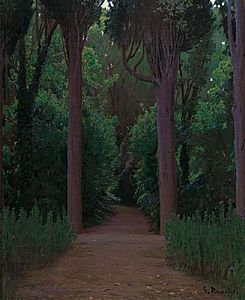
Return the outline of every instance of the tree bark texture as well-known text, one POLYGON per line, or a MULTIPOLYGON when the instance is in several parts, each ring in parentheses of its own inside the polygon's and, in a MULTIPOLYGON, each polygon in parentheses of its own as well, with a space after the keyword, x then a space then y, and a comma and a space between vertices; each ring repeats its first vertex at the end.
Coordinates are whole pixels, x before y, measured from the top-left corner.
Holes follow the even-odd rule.
POLYGON ((3 48, 2 41, 0 41, 1 45, 0 46, 0 212, 2 211, 3 205, 3 102, 4 98, 3 81, 3 77, 4 63, 3 61, 4 57, 4 53, 3 48))
POLYGON ((241 0, 236 0, 236 41, 235 48, 233 54, 234 76, 234 100, 233 113, 235 129, 235 144, 236 166, 236 207, 237 215, 245 219, 245 8, 241 0))
POLYGON ((162 84, 156 87, 157 111, 158 140, 158 154, 159 176, 160 209, 160 233, 162 233, 165 225, 169 219, 171 213, 175 213, 177 208, 177 189, 176 160, 175 137, 174 114, 175 100, 174 102, 175 90, 175 78, 171 76, 166 76, 162 82, 162 84))
POLYGON ((83 44, 81 30, 77 22, 77 16, 75 13, 68 26, 68 40, 69 72, 69 110, 68 133, 68 186, 67 195, 68 213, 71 223, 73 229, 76 233, 80 233, 82 228, 82 199, 81 182, 82 148, 82 54, 83 44))
POLYGON ((156 94, 157 106, 158 145, 158 160, 160 215, 160 234, 163 233, 165 224, 168 222, 171 215, 177 212, 177 181, 176 158, 175 124, 174 120, 175 104, 175 96, 180 54, 179 46, 181 43, 181 38, 176 31, 173 24, 163 25, 163 28, 159 31, 154 33, 154 36, 151 31, 146 35, 145 42, 147 57, 152 71, 156 94))

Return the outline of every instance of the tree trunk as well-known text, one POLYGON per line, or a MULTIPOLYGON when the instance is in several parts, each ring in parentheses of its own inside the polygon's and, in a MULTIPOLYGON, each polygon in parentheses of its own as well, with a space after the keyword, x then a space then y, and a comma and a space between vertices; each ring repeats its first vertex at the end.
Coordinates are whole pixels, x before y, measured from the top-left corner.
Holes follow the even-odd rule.
POLYGON ((235 144, 236 166, 236 205, 237 215, 241 217, 241 218, 245 218, 245 84, 244 86, 245 78, 245 8, 240 0, 236 1, 236 49, 234 55, 234 104, 233 111, 235 130, 235 144))
POLYGON ((52 39, 53 34, 57 26, 57 22, 51 20, 48 25, 46 36, 41 48, 39 48, 36 60, 34 71, 31 79, 31 83, 28 87, 27 76, 27 67, 28 65, 26 55, 26 51, 25 36, 19 42, 19 64, 18 85, 17 100, 18 98, 17 115, 17 135, 16 154, 16 158, 19 168, 19 174, 17 182, 17 191, 15 208, 19 208, 24 207, 27 212, 31 210, 34 204, 34 198, 36 198, 35 192, 32 188, 33 176, 34 176, 33 167, 33 109, 36 97, 38 96, 39 84, 45 62, 48 54, 48 50, 52 39))
POLYGON ((3 77, 4 63, 3 59, 4 55, 2 47, 2 43, 1 42, 0 55, 0 213, 1 213, 3 206, 3 102, 4 98, 3 81, 3 77))
POLYGON ((68 41, 69 67, 69 110, 68 133, 68 192, 67 190, 68 213, 73 229, 76 233, 80 233, 82 228, 82 204, 81 181, 82 150, 82 54, 82 45, 83 43, 79 27, 76 23, 77 17, 75 13, 68 26, 68 41))
POLYGON ((171 76, 166 76, 156 88, 157 108, 158 141, 158 154, 159 176, 160 207, 160 233, 163 233, 164 226, 168 221, 171 214, 176 212, 177 208, 177 188, 176 169, 175 138, 174 115, 175 79, 171 76))

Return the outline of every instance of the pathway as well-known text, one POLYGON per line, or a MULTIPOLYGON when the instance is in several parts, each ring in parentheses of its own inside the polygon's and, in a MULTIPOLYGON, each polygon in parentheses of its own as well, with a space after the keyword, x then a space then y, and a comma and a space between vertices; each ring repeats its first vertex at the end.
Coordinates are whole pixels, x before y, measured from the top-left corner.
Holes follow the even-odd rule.
POLYGON ((95 227, 78 236, 75 244, 70 251, 52 264, 41 269, 28 272, 17 284, 17 299, 27 300, 32 299, 49 299, 66 300, 70 299, 107 300, 130 300, 151 299, 155 300, 174 299, 198 299, 202 300, 211 299, 224 299, 219 296, 205 294, 203 289, 205 283, 172 268, 164 258, 163 237, 149 232, 149 227, 146 220, 139 211, 133 208, 116 207, 115 212, 103 225, 95 227))

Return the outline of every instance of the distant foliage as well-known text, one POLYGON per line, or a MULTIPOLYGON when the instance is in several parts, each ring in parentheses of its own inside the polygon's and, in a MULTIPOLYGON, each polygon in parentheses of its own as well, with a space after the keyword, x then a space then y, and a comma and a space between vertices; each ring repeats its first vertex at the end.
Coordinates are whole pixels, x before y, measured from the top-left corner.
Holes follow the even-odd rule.
POLYGON ((138 200, 138 205, 149 218, 151 220, 153 227, 156 231, 159 229, 159 207, 158 178, 157 155, 157 135, 156 112, 156 108, 155 106, 148 110, 145 110, 143 115, 140 116, 131 130, 131 133, 129 150, 131 157, 135 165, 135 169, 134 178, 136 190, 136 196, 138 200))
POLYGON ((83 168, 84 172, 82 178, 84 201, 84 217, 86 225, 89 226, 102 222, 106 213, 110 212, 111 197, 116 186, 117 181, 116 173, 119 163, 119 155, 116 138, 116 133, 117 119, 115 118, 107 117, 101 112, 94 108, 92 104, 87 104, 84 109, 83 132, 83 168))
POLYGON ((189 271, 198 273, 212 279, 215 282, 222 285, 224 290, 235 291, 234 299, 244 299, 245 295, 245 261, 244 257, 245 241, 245 222, 237 217, 231 203, 226 211, 222 204, 220 204, 218 214, 206 215, 203 218, 198 212, 191 217, 173 217, 170 222, 166 225, 165 231, 166 237, 167 254, 173 263, 180 267, 183 267, 189 271))

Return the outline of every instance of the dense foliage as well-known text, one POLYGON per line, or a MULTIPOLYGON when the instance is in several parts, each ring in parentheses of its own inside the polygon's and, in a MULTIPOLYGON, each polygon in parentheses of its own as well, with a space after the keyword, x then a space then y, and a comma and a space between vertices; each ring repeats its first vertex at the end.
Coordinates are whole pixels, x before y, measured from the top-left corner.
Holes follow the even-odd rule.
POLYGON ((190 214, 194 213, 197 207, 201 210, 213 211, 219 201, 224 201, 226 204, 230 199, 234 199, 235 185, 235 173, 232 120, 231 115, 231 80, 229 76, 231 68, 230 59, 224 54, 222 54, 219 62, 212 75, 212 81, 208 90, 208 94, 205 100, 204 94, 198 103, 196 113, 190 128, 191 134, 188 142, 189 146, 192 150, 191 167, 191 175, 192 179, 189 185, 183 188, 180 195, 180 203, 182 210, 185 214, 190 214), (215 151, 211 145, 215 141, 215 151))
MULTIPOLYGON (((38 98, 36 99, 33 120, 33 174, 30 194, 40 209, 46 214, 50 209, 57 215, 66 207, 66 173, 67 161, 66 157, 67 111, 66 92, 61 87, 65 88, 67 84, 65 80, 65 71, 58 61, 49 64, 45 69, 38 98), (50 77, 55 79, 52 83, 46 84, 50 77)), ((102 70, 92 49, 86 48, 84 55, 85 65, 84 69, 85 91, 86 96, 84 101, 83 120, 83 133, 84 137, 83 146, 83 158, 84 172, 82 180, 83 187, 85 224, 92 225, 102 221, 105 213, 109 211, 109 203, 110 195, 115 187, 116 179, 116 170, 118 166, 118 151, 116 141, 116 132, 117 120, 104 114, 102 105, 98 103, 100 97, 104 95, 103 89, 111 84, 109 78, 102 88, 101 81, 96 82, 95 73, 97 77, 102 70), (97 97, 89 94, 92 84, 96 90, 96 83, 98 87, 97 97)), ((15 179, 19 174, 18 165, 14 159, 15 151, 12 141, 16 126, 16 102, 6 108, 6 116, 8 121, 5 127, 5 134, 10 142, 4 146, 5 171, 5 203, 12 208, 20 209, 22 204, 16 201, 18 193, 15 184, 15 179)), ((52 46, 54 49, 60 40, 56 37, 52 46)))
POLYGON ((158 181, 157 152, 157 136, 156 113, 156 108, 155 106, 148 110, 144 110, 144 114, 139 117, 136 123, 131 130, 130 143, 130 150, 131 158, 135 163, 135 168, 134 177, 136 192, 135 190, 138 205, 150 219, 155 230, 158 231, 159 225, 159 204, 158 181))
POLYGON ((99 17, 100 13, 101 5, 104 2, 101 0, 93 0, 89 1, 85 0, 51 0, 53 1, 47 0, 42 0, 40 1, 44 4, 48 11, 52 16, 57 18, 60 23, 64 24, 70 21, 69 18, 70 17, 72 13, 76 12, 80 13, 86 11, 87 13, 86 18, 88 18, 89 22, 90 23, 84 24, 86 28, 87 24, 92 24, 94 20, 95 20, 99 17))
POLYGON ((23 1, 1 0, 0 7, 0 17, 1 21, 0 22, 1 38, 3 38, 2 42, 5 44, 0 46, 6 46, 6 52, 9 53, 13 52, 14 49, 18 40, 27 32, 29 25, 33 12, 32 6, 33 2, 32 0, 23 1))
POLYGON ((110 206, 113 198, 112 196, 117 184, 116 172, 118 167, 118 151, 116 141, 116 130, 117 120, 114 118, 107 117, 95 109, 91 105, 84 108, 83 145, 83 168, 84 172, 83 177, 84 214, 86 225, 90 226, 102 222, 106 213, 110 212, 110 206))
MULTIPOLYGON (((147 47, 147 42, 154 43, 154 36, 149 36, 150 33, 158 35, 166 25, 166 27, 170 24, 177 29, 176 33, 181 36, 180 48, 184 50, 192 48, 205 33, 209 32, 210 28, 212 25, 211 9, 211 4, 209 0, 181 1, 177 0, 173 1, 167 0, 150 1, 140 0, 130 0, 124 1, 110 0, 111 8, 109 12, 109 20, 107 26, 110 33, 115 40, 120 45, 128 48, 133 40, 137 43, 143 39, 147 47), (155 25, 154 28, 150 26, 155 25)), ((148 46, 145 51, 149 51, 148 46)))

